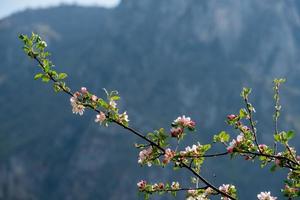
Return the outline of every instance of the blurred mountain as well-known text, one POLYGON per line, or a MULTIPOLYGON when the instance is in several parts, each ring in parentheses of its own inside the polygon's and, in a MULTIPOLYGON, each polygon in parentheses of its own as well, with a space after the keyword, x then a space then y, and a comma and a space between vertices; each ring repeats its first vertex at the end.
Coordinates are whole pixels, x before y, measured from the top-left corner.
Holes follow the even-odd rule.
MULTIPOLYGON (((281 116, 280 129, 300 130, 300 107, 298 103, 300 98, 300 33, 300 3, 296 1, 275 1, 271 3, 258 0, 249 1, 235 0, 220 1, 214 0, 207 1, 191 0, 187 1, 173 0, 124 0, 118 7, 111 9, 71 6, 63 6, 37 10, 27 10, 13 15, 0 21, 0 108, 1 112, 0 119, 0 199, 14 200, 57 199, 75 200, 88 199, 138 199, 136 184, 141 178, 151 181, 169 181, 178 180, 187 185, 189 181, 189 174, 184 172, 177 173, 167 169, 140 167, 137 163, 137 152, 132 145, 139 139, 124 130, 114 126, 107 128, 101 127, 94 123, 94 113, 87 111, 82 118, 71 113, 68 97, 62 94, 55 95, 50 85, 42 84, 33 80, 34 73, 38 72, 37 64, 28 59, 22 52, 18 34, 36 32, 42 35, 46 40, 58 71, 63 71, 69 74, 69 83, 74 91, 83 85, 100 96, 104 94, 102 88, 118 90, 122 95, 121 108, 128 111, 132 125, 145 133, 161 127, 168 129, 170 122, 180 115, 185 114, 195 119, 198 125, 198 133, 188 137, 188 143, 211 142, 214 134, 222 130, 229 130, 233 135, 237 133, 227 127, 224 121, 227 114, 237 112, 243 105, 239 95, 241 88, 245 86, 254 88, 251 100, 257 111, 259 142, 271 144, 273 131, 272 114, 273 110, 272 87, 272 79, 278 77, 285 77, 289 80, 282 89, 283 112, 281 116)), ((223 183, 232 183, 238 186, 240 199, 254 199, 260 191, 270 190, 280 197, 281 180, 285 172, 271 173, 267 169, 261 170, 257 163, 250 164, 242 160, 232 161, 228 158, 218 158, 207 161, 203 169, 203 175, 216 185, 223 183)), ((300 147, 298 134, 292 144, 300 147)), ((216 146, 217 150, 222 151, 222 147, 216 146)))

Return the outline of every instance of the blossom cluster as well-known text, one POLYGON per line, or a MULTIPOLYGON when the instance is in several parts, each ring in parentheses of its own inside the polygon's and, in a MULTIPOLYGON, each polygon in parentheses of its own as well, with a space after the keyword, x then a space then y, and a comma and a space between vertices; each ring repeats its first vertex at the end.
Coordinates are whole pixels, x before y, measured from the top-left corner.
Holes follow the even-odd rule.
POLYGON ((180 185, 179 182, 177 182, 173 181, 170 185, 169 183, 165 184, 161 182, 152 184, 146 184, 148 183, 144 180, 142 180, 137 183, 138 190, 142 192, 142 191, 150 193, 154 192, 165 191, 170 191, 168 192, 176 191, 180 189, 180 185))
MULTIPOLYGON (((227 194, 234 196, 236 196, 236 189, 234 185, 228 184, 224 184, 220 186, 219 189, 221 191, 227 194)), ((221 199, 224 200, 229 200, 229 198, 224 196, 222 196, 221 199)))
POLYGON ((165 151, 163 162, 165 165, 169 163, 176 154, 177 153, 169 148, 168 147, 165 151))
POLYGON ((139 152, 138 163, 141 164, 147 164, 149 167, 152 166, 152 159, 151 161, 152 157, 153 150, 152 146, 148 147, 147 149, 143 149, 143 150, 139 152))
POLYGON ((104 101, 102 98, 98 98, 96 95, 92 94, 88 91, 86 87, 81 87, 80 91, 75 92, 71 98, 70 97, 70 101, 72 108, 73 113, 76 114, 83 115, 83 113, 86 107, 90 107, 96 110, 98 108, 105 110, 105 112, 101 111, 96 115, 95 122, 100 124, 103 125, 108 126, 108 122, 111 120, 115 120, 122 124, 127 125, 129 121, 128 116, 126 111, 120 114, 118 112, 116 100, 120 99, 119 98, 114 90, 113 92, 109 94, 105 89, 105 91, 107 95, 108 102, 104 101), (106 113, 110 113, 110 116, 107 114, 106 113))
POLYGON ((83 114, 85 107, 82 103, 82 100, 85 96, 87 92, 87 91, 85 87, 82 87, 80 93, 79 91, 75 92, 71 98, 70 97, 70 101, 72 108, 72 112, 75 114, 83 115, 83 114))
POLYGON ((243 133, 240 133, 237 137, 237 138, 232 140, 229 144, 229 146, 227 146, 227 151, 230 153, 232 153, 236 147, 238 147, 239 144, 244 140, 244 136, 243 133))
POLYGON ((214 194, 214 190, 211 188, 209 187, 205 189, 191 189, 187 191, 186 200, 209 200, 210 195, 214 194))
POLYGON ((171 131, 170 129, 171 135, 171 136, 179 139, 182 138, 183 134, 184 134, 184 130, 187 129, 190 131, 194 131, 195 129, 196 124, 190 117, 186 117, 184 114, 183 116, 179 116, 178 118, 173 121, 171 131))
POLYGON ((186 147, 184 151, 180 151, 180 155, 184 157, 185 156, 191 155, 195 156, 199 155, 203 153, 202 148, 202 146, 199 142, 197 145, 193 144, 192 147, 188 146, 186 147))

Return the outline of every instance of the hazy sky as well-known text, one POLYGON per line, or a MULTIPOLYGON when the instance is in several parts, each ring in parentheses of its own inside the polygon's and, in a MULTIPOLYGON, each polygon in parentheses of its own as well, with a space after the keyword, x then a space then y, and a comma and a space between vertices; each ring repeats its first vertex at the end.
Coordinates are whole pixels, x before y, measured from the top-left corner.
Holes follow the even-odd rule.
POLYGON ((0 19, 9 15, 17 11, 23 10, 27 8, 47 7, 48 6, 58 5, 61 3, 75 3, 81 5, 95 5, 107 7, 113 7, 117 5, 121 1, 119 0, 0 0, 0 19))

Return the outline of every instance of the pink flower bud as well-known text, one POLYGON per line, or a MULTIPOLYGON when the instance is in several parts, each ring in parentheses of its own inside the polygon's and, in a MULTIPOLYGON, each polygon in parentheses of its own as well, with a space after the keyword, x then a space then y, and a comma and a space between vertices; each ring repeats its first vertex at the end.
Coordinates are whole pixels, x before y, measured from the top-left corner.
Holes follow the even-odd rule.
POLYGON ((138 188, 141 190, 143 190, 146 186, 147 182, 146 184, 146 181, 142 180, 141 181, 137 183, 138 188))
POLYGON ((81 92, 82 94, 86 94, 87 92, 87 88, 85 87, 81 87, 81 92))
POLYGON ((171 131, 171 135, 172 137, 176 137, 177 138, 181 136, 183 132, 183 128, 179 127, 175 128, 172 128, 171 131))
POLYGON ((188 125, 188 126, 190 129, 194 129, 196 125, 196 123, 195 122, 191 120, 188 125))
POLYGON ((229 153, 233 153, 233 149, 235 149, 231 146, 227 147, 227 152, 229 153))
POLYGON ((234 120, 237 116, 233 114, 231 114, 227 116, 227 119, 230 121, 234 120))

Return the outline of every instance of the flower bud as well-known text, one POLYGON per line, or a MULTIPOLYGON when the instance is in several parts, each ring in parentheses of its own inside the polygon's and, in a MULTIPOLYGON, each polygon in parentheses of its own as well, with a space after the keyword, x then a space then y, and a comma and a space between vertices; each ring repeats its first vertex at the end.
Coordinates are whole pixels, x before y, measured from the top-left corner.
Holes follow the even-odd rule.
POLYGON ((87 92, 87 88, 85 87, 81 87, 81 92, 82 94, 86 94, 87 92))
POLYGON ((234 120, 234 118, 235 120, 237 116, 233 114, 231 114, 227 116, 227 119, 230 121, 234 120))

